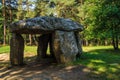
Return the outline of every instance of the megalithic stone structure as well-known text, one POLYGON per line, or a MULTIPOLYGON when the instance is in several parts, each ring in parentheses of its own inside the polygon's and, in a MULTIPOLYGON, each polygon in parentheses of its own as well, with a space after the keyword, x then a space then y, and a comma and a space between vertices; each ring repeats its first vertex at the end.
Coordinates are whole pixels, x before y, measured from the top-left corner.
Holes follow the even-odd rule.
POLYGON ((23 64, 23 57, 24 45, 24 41, 21 35, 22 34, 39 34, 42 36, 38 37, 38 43, 37 56, 37 60, 41 60, 39 59, 46 57, 46 53, 48 46, 49 43, 50 45, 50 51, 52 56, 56 56, 55 57, 58 63, 64 63, 76 60, 76 57, 80 57, 80 56, 82 53, 81 40, 79 34, 83 29, 83 26, 78 23, 73 21, 73 20, 61 18, 52 17, 42 16, 43 17, 38 17, 32 18, 25 20, 21 20, 17 22, 12 23, 9 28, 11 33, 13 33, 11 40, 10 51, 10 60, 12 65, 19 65, 23 64))
POLYGON ((23 56, 24 50, 24 41, 23 37, 19 34, 17 34, 13 33, 10 41, 10 57, 11 65, 23 65, 24 63, 23 58, 24 54, 23 56))

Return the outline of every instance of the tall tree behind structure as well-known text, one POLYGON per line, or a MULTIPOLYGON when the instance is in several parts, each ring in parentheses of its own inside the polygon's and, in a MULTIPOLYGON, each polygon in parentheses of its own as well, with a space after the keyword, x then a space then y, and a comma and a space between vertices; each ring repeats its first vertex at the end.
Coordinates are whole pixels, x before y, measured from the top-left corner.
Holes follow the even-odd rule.
POLYGON ((3 14, 4 20, 3 24, 4 30, 4 36, 3 45, 6 45, 6 15, 5 8, 6 10, 5 5, 5 0, 2 0, 3 10, 3 14))
POLYGON ((77 0, 68 0, 70 1, 66 0, 53 0, 51 1, 55 4, 54 8, 55 8, 53 13, 56 14, 57 17, 69 18, 78 22, 80 22, 79 16, 77 15, 78 11, 78 6, 79 6, 81 5, 78 3, 81 3, 77 0), (78 5, 78 4, 79 4, 80 5, 78 5))
POLYGON ((8 7, 9 11, 9 19, 11 23, 12 21, 12 13, 11 4, 11 0, 7 0, 9 1, 8 5, 9 3, 8 7))
POLYGON ((2 5, 0 5, 0 44, 4 43, 3 42, 3 31, 4 33, 3 28, 3 19, 4 21, 3 17, 2 8, 3 10, 2 5))
POLYGON ((47 14, 48 5, 48 1, 46 0, 47 1, 43 0, 37 0, 36 3, 36 9, 35 7, 36 16, 46 16, 47 14))
MULTIPOLYGON (((11 0, 8 0, 8 7, 7 5, 8 12, 8 17, 7 15, 8 18, 8 22, 7 20, 8 26, 11 22, 12 24, 12 15, 13 17, 12 13, 11 0)), ((10 43, 10 35, 8 31, 7 32, 7 39, 9 45, 10 43)))
MULTIPOLYGON (((87 39, 94 39, 94 40, 96 39, 101 41, 101 43, 103 39, 105 42, 106 38, 108 40, 112 39, 111 40, 113 43, 112 44, 115 50, 118 50, 118 47, 120 35, 120 8, 119 9, 120 5, 120 1, 114 0, 109 0, 111 1, 105 0, 94 0, 96 1, 92 0, 94 1, 90 0, 86 0, 81 8, 82 8, 82 12, 83 11, 85 16, 84 17, 85 19, 83 21, 84 25, 86 25, 87 26, 85 30, 86 30, 84 34, 86 33, 86 35, 85 35, 87 39)), ((80 16, 83 17, 83 15, 80 16)))
MULTIPOLYGON (((27 13, 29 16, 29 2, 30 1, 26 0, 27 9, 27 13)), ((32 36, 33 35, 29 34, 29 44, 32 45, 32 36)), ((28 17, 27 16, 27 18, 28 18, 28 17)))
POLYGON ((17 16, 17 20, 21 20, 23 16, 22 13, 23 13, 22 8, 22 0, 18 0, 18 9, 17 16))

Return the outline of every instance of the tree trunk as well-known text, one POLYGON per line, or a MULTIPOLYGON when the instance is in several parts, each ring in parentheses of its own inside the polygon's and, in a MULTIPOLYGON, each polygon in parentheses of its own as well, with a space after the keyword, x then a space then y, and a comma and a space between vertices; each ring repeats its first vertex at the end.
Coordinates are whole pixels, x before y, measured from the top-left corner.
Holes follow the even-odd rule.
POLYGON ((88 40, 85 40, 86 44, 86 46, 89 46, 89 44, 88 40))
POLYGON ((107 46, 108 45, 108 41, 106 39, 105 41, 105 46, 107 46))
POLYGON ((11 4, 11 0, 9 0, 9 13, 10 19, 9 17, 10 21, 11 23, 12 21, 12 10, 10 4, 11 4))
POLYGON ((114 50, 118 50, 119 49, 118 46, 118 36, 117 35, 112 37, 112 42, 114 49, 114 50))
POLYGON ((115 27, 113 27, 112 34, 112 42, 114 49, 114 50, 118 50, 119 49, 118 46, 118 40, 119 42, 118 37, 118 29, 115 27))
POLYGON ((20 20, 21 20, 23 15, 22 14, 22 0, 18 0, 18 6, 17 19, 20 20))
POLYGON ((4 21, 3 25, 4 29, 4 38, 3 45, 6 45, 6 19, 5 6, 5 0, 2 0, 3 8, 3 13, 4 21))
POLYGON ((98 39, 97 45, 100 46, 100 40, 98 39))
POLYGON ((30 47, 32 44, 32 36, 33 35, 29 34, 29 41, 30 47))
MULTIPOLYGON (((9 18, 11 24, 12 22, 12 13, 11 4, 11 0, 7 0, 10 2, 8 2, 9 8, 8 6, 9 14, 9 18)), ((8 42, 7 42, 10 46, 10 34, 8 34, 7 39, 8 37, 8 42)))

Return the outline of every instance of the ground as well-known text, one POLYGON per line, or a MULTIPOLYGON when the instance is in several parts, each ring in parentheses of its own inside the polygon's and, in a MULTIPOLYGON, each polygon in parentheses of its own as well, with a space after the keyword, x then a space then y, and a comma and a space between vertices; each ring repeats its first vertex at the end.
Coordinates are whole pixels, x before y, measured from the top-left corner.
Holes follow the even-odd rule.
MULTIPOLYGON (((53 62, 49 61, 49 62, 44 60, 44 64, 43 62, 39 62, 31 61, 30 63, 28 58, 28 62, 25 66, 19 67, 15 67, 11 68, 3 66, 0 66, 0 80, 88 80, 87 76, 90 70, 87 68, 81 65, 73 66, 65 66, 61 65, 63 64, 59 65, 53 62)), ((9 61, 8 63, 9 57, 8 57, 9 55, 7 54, 0 54, 0 64, 8 65, 9 61)))
MULTIPOLYGON (((83 47, 83 51, 84 51, 80 59, 77 59, 76 61, 66 64, 58 64, 53 61, 54 60, 49 58, 45 59, 44 59, 38 62, 35 61, 36 57, 36 51, 37 47, 33 46, 26 46, 25 51, 24 49, 25 54, 25 58, 24 59, 27 64, 23 66, 19 67, 11 67, 9 63, 9 53, 10 47, 8 46, 0 46, 0 80, 120 80, 120 50, 117 51, 113 50, 112 46, 103 46, 87 47, 83 47)), ((49 53, 49 50, 48 51, 49 53)))

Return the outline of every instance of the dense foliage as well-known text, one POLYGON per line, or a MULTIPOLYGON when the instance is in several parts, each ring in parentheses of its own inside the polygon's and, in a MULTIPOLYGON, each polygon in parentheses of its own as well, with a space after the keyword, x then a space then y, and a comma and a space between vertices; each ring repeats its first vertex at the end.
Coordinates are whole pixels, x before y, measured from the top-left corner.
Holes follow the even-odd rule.
MULTIPOLYGON (((7 30, 7 25, 8 27, 10 23, 21 19, 25 19, 34 17, 39 16, 53 16, 58 17, 69 18, 76 21, 82 23, 80 24, 84 25, 84 30, 82 33, 83 46, 84 45, 113 45, 114 49, 118 49, 120 34, 120 1, 118 0, 68 0, 70 1, 66 0, 1 0, 5 2, 3 5, 1 1, 0 8, 0 40, 4 41, 3 37, 4 39, 3 32, 5 36, 5 34, 4 30, 6 27, 6 31, 7 35, 10 33, 7 30), (6 16, 3 16, 4 15, 6 16)), ((32 36, 28 36, 24 37, 28 39, 25 39, 29 42, 31 42, 32 38, 35 38, 32 36)), ((9 41, 9 39, 7 39, 7 44, 9 41)), ((10 37, 8 36, 5 38, 10 37)))
POLYGON ((120 19, 119 21, 120 17, 120 1, 112 0, 111 1, 105 0, 86 0, 82 6, 80 7, 82 7, 81 11, 83 12, 85 16, 83 16, 81 15, 82 18, 84 18, 83 23, 86 27, 85 34, 85 35, 87 39, 94 39, 103 40, 101 39, 107 40, 111 39, 114 47, 114 49, 118 49, 118 45, 120 32, 119 33, 120 29, 120 19), (93 36, 90 36, 91 34, 93 36), (88 34, 89 36, 87 36, 88 34))

